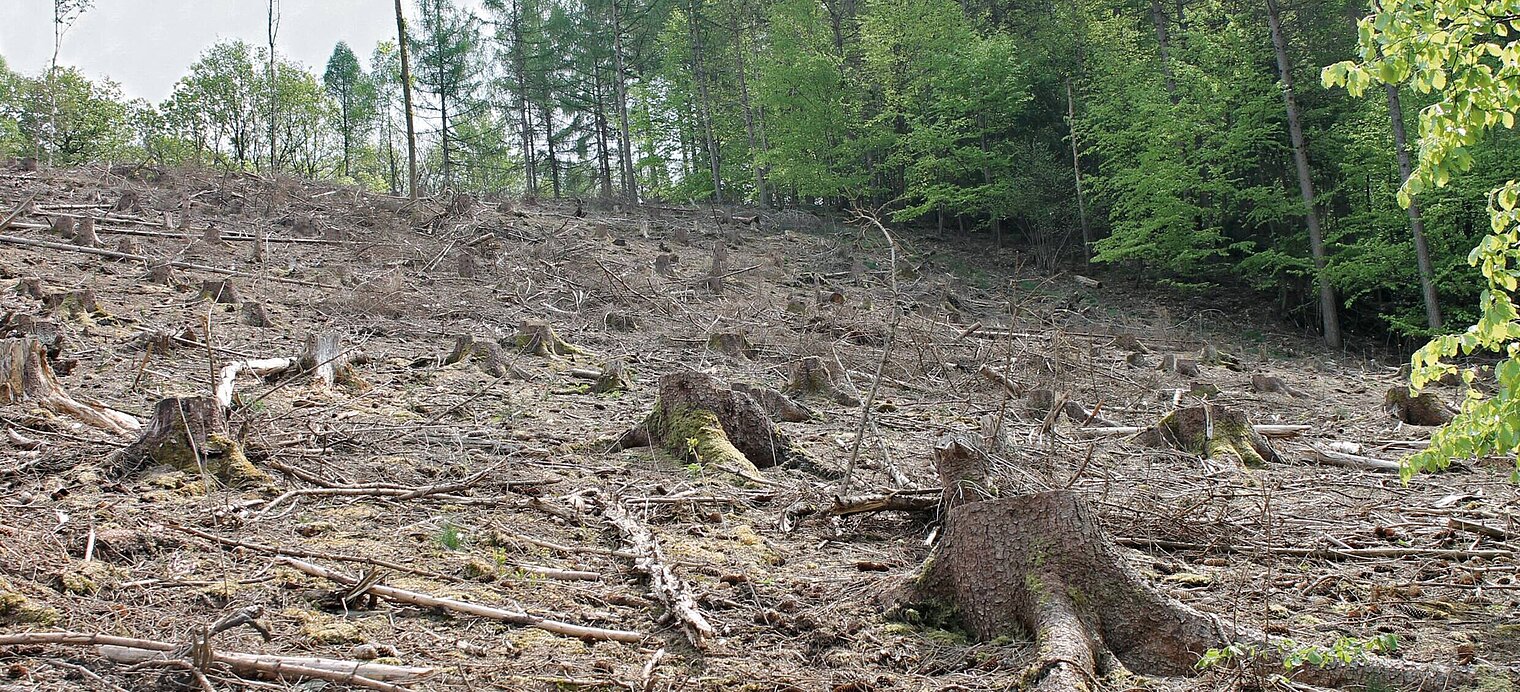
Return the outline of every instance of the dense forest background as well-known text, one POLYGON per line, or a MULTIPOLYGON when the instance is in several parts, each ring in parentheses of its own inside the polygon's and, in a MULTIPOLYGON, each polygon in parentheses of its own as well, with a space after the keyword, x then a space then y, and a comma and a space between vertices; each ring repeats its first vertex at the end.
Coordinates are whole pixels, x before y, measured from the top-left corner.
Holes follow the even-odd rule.
MULTIPOLYGON (((421 0, 406 10, 421 190, 710 202, 832 211, 855 205, 886 209, 895 220, 1018 246, 1046 270, 1090 260, 1184 291, 1239 290, 1337 341, 1334 314, 1354 333, 1387 333, 1395 341, 1474 321, 1482 278, 1467 262, 1469 250, 1489 231, 1486 194, 1520 170, 1520 150, 1508 129, 1469 149, 1474 171, 1418 196, 1413 215, 1395 197, 1408 172, 1398 156, 1403 121, 1413 148, 1422 112, 1437 96, 1412 90, 1374 90, 1359 98, 1321 85, 1321 68, 1357 56, 1357 19, 1368 11, 1365 1, 1084 0, 488 0, 478 12, 450 0, 421 0), (1414 228, 1421 227, 1428 250, 1424 295, 1414 228)), ((59 166, 104 159, 199 165, 347 180, 378 190, 408 192, 405 103, 398 42, 335 48, 326 66, 296 65, 265 46, 236 41, 208 47, 161 104, 123 98, 118 86, 63 66, 35 76, 12 73, 0 58, 0 157, 33 156, 59 166)))

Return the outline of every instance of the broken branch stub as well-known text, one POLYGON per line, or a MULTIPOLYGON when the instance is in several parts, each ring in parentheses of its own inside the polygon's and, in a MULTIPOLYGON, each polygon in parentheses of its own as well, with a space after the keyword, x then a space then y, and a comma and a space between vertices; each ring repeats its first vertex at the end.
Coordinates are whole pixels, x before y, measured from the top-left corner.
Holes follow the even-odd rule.
POLYGON ((622 435, 613 445, 615 449, 657 445, 680 459, 727 472, 755 482, 768 483, 758 469, 779 466, 797 468, 822 476, 837 475, 825 470, 775 425, 760 404, 747 394, 735 391, 710 375, 697 372, 679 372, 665 375, 660 380, 658 397, 653 410, 642 422, 622 435))
POLYGON ((151 463, 165 465, 193 476, 204 473, 230 487, 252 487, 270 483, 270 477, 253 466, 244 455, 240 446, 228 433, 222 407, 214 397, 166 397, 155 404, 153 417, 138 440, 118 454, 115 465, 117 478, 135 473, 151 463))
POLYGON ((1165 415, 1154 425, 1141 434, 1140 441, 1151 446, 1172 448, 1208 459, 1232 458, 1247 468, 1260 468, 1281 458, 1266 440, 1251 424, 1242 411, 1209 404, 1175 410, 1165 415))

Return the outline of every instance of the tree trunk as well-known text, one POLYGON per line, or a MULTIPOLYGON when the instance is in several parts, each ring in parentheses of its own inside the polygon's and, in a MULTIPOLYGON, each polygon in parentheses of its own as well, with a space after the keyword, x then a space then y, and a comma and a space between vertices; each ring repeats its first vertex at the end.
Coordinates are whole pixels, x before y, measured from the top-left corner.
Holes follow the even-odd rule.
POLYGON ((1073 91, 1070 79, 1067 79, 1066 86, 1068 101, 1067 124, 1074 169, 1076 196, 1079 215, 1079 220, 1084 246, 1083 263, 1089 262, 1091 258, 1093 241, 1087 219, 1084 194, 1082 184, 1082 174, 1076 133, 1073 91))
POLYGON ((269 119, 270 174, 277 172, 276 123, 278 109, 277 76, 277 66, 275 49, 279 18, 277 7, 279 0, 268 0, 268 14, 267 31, 269 55, 269 119))
POLYGON ((1267 15, 1282 81, 1282 88, 1301 197, 1306 211, 1305 220, 1308 228, 1311 252, 1315 265, 1324 338, 1329 347, 1339 349, 1342 345, 1336 295, 1326 272, 1327 261, 1304 136, 1293 85, 1291 63, 1276 0, 1267 0, 1267 15))
POLYGON ((547 103, 539 104, 546 135, 547 151, 547 161, 549 168, 553 193, 554 198, 559 198, 562 194, 561 179, 557 156, 552 113, 547 103))
POLYGON ((1160 61, 1165 84, 1169 99, 1173 105, 1178 104, 1179 99, 1175 77, 1170 58, 1170 46, 1167 19, 1161 7, 1159 0, 1150 0, 1150 7, 1151 16, 1157 35, 1160 61))
MULTIPOLYGON (((753 111, 748 90, 747 67, 744 57, 746 48, 742 45, 735 51, 738 72, 740 103, 746 129, 747 143, 749 148, 755 183, 757 204, 762 208, 768 206, 769 197, 766 191, 765 169, 760 161, 761 150, 757 131, 756 118, 753 111)), ((732 30, 735 37, 740 40, 748 34, 736 24, 732 30)))
POLYGON ((395 11, 398 35, 398 43, 401 68, 401 88, 403 93, 407 134, 409 196, 413 201, 418 198, 418 183, 414 113, 411 88, 411 75, 407 33, 403 9, 401 0, 395 0, 395 11))
POLYGON ((623 193, 630 202, 637 203, 639 199, 635 167, 632 154, 631 134, 629 120, 626 75, 623 52, 621 17, 619 11, 619 0, 610 1, 612 17, 614 67, 616 71, 615 85, 619 122, 619 143, 621 158, 621 172, 623 193))
MULTIPOLYGON (((1411 196, 1407 210, 1413 236, 1420 281, 1426 310, 1428 326, 1437 331, 1443 327, 1443 319, 1440 309, 1435 285, 1433 268, 1425 235, 1421 211, 1418 201, 1411 196)), ((1411 155, 1407 143, 1407 138, 1398 86, 1387 83, 1386 88, 1391 122, 1400 170, 1401 183, 1407 182, 1412 173, 1411 155)))
POLYGON ((721 163, 711 113, 711 98, 703 63, 703 48, 700 12, 701 0, 688 0, 688 18, 691 35, 692 62, 693 76, 698 86, 700 111, 705 137, 706 148, 713 187, 713 199, 716 204, 723 204, 721 173, 721 163))

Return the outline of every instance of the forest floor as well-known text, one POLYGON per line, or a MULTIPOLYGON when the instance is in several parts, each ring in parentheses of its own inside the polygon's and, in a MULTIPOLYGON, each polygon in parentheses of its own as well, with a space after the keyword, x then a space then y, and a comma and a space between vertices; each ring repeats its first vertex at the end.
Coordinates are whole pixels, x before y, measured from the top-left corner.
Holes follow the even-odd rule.
MULTIPOLYGON (((1022 253, 911 230, 895 234, 895 253, 874 224, 829 224, 803 214, 766 215, 757 230, 709 208, 580 206, 568 201, 403 200, 335 186, 216 173, 93 168, 0 172, 0 219, 32 197, 34 206, 0 234, 66 244, 47 225, 56 216, 93 217, 103 246, 237 272, 233 276, 180 267, 169 285, 149 281, 142 262, 0 243, 0 312, 51 320, 64 338, 55 368, 66 393, 148 420, 161 397, 211 394, 214 373, 238 359, 298 357, 309 334, 338 334, 356 375, 329 387, 306 375, 238 379, 229 426, 267 481, 232 488, 196 473, 154 467, 118 477, 114 453, 134 441, 18 401, 0 412, 0 636, 62 630, 176 643, 251 605, 271 638, 240 626, 214 636, 214 650, 381 662, 434 670, 415 690, 974 690, 1015 688, 1035 652, 1024 637, 974 643, 956 630, 890 617, 880 597, 922 565, 938 525, 932 512, 829 516, 834 496, 938 486, 931 449, 943 434, 970 435, 994 451, 1003 489, 1076 488, 1148 581, 1186 603, 1316 647, 1396 635, 1395 657, 1422 662, 1513 664, 1520 655, 1520 568, 1509 462, 1474 464, 1402 483, 1396 473, 1316 464, 1315 448, 1398 461, 1433 430, 1401 423, 1384 410, 1385 391, 1401 385, 1397 363, 1330 353, 1237 306, 1178 306, 1123 276, 1042 275, 1022 253), (799 360, 819 356, 845 390, 871 409, 810 398, 815 420, 778 423, 831 474, 772 468, 757 482, 650 448, 608 450, 654 406, 660 375, 695 368, 729 382, 783 388, 799 360), (1245 412, 1255 424, 1308 425, 1307 433, 1272 441, 1283 459, 1260 469, 1153 447, 1094 425, 1143 427, 1198 399, 1245 412), (641 636, 636 643, 579 638, 472 614, 346 594, 336 583, 299 571, 277 552, 391 587, 641 636), (612 504, 648 530, 714 632, 697 650, 629 556, 630 544, 601 511, 612 504), (546 357, 519 352, 513 335, 538 319, 585 353, 546 357), (272 326, 252 326, 242 305, 204 300, 202 283, 229 278, 243 302, 263 305, 272 326), (1195 361, 1208 345, 1241 361, 1232 368, 1200 361, 1196 377, 1157 368, 1168 354, 1195 361), (505 358, 443 363, 462 336, 505 345, 505 358), (100 309, 73 310, 24 293, 34 276, 46 295, 90 288, 100 309), (632 380, 627 391, 591 394, 587 378, 620 360, 632 380), (1090 421, 1045 413, 1035 389, 1086 405, 1090 421), (714 243, 727 240, 721 294, 709 287, 714 243), (1277 376, 1301 394, 1253 392, 1252 375, 1277 376), (864 428, 848 494, 838 477, 864 428), (741 334, 751 347, 723 352, 713 334, 741 334), (656 272, 657 255, 674 255, 668 273, 656 272)), ((0 648, 0 689, 146 689, 185 677, 178 667, 107 662, 96 647, 34 643, 0 648)), ((1225 662, 1193 678, 1148 681, 1150 688, 1225 689, 1260 686, 1262 671, 1225 662)), ((319 689, 293 682, 253 682, 210 668, 210 689, 319 689)))

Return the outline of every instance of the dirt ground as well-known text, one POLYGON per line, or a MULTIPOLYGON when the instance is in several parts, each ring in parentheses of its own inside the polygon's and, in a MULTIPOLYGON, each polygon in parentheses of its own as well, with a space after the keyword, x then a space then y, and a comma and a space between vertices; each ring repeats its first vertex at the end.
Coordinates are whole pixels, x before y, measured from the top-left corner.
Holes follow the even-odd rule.
MULTIPOLYGON (((1384 411, 1384 392, 1400 383, 1397 362, 1328 352, 1239 305, 1181 305, 1115 271, 1097 289, 1073 274, 1046 275, 1020 252, 903 230, 894 253, 874 225, 825 222, 802 213, 766 215, 756 230, 711 209, 441 198, 414 203, 339 187, 218 173, 97 168, 0 172, 0 219, 35 194, 33 208, 0 234, 65 243, 46 226, 56 215, 93 216, 103 247, 235 272, 234 276, 178 267, 172 286, 149 282, 143 262, 0 243, 0 312, 50 319, 63 333, 57 368, 65 392, 147 420, 162 397, 211 394, 214 373, 238 359, 300 356, 308 334, 337 333, 356 375, 328 387, 306 375, 238 379, 229 427, 267 482, 232 488, 196 473, 152 467, 123 475, 114 454, 133 441, 18 401, 0 407, 9 442, 0 442, 0 635, 65 630, 180 644, 229 614, 257 605, 271 638, 244 626, 215 635, 213 649, 388 663, 434 669, 414 690, 1015 690, 1033 654, 1027 637, 973 643, 951 626, 890 616, 881 596, 920 567, 939 528, 931 512, 828 516, 834 496, 894 490, 893 469, 913 487, 937 487, 930 449, 943 434, 965 434, 994 448, 1003 492, 1068 487, 1081 491, 1137 570, 1180 600, 1316 647, 1396 635, 1394 657, 1432 663, 1514 665, 1520 653, 1512 467, 1502 459, 1419 477, 1315 463, 1315 447, 1396 462, 1431 434, 1384 411), (816 420, 779 423, 824 470, 764 469, 762 484, 651 448, 608 450, 653 407, 660 375, 693 368, 732 382, 783 388, 798 360, 817 355, 869 409, 809 398, 816 420), (1272 440, 1283 461, 1253 470, 1084 428, 1145 425, 1200 399, 1246 412, 1255 424, 1309 425, 1308 433, 1272 440), (638 642, 599 641, 385 598, 341 600, 346 589, 284 563, 279 553, 405 590, 643 636, 638 642), (631 548, 598 508, 617 504, 648 529, 715 634, 697 650, 625 552, 631 548), (547 357, 522 353, 513 337, 530 320, 543 320, 584 354, 547 357), (91 288, 101 310, 69 312, 16 290, 34 276, 47 293, 91 288), (1157 368, 1168 354, 1196 360, 1207 343, 1240 359, 1238 367, 1201 363, 1194 378, 1157 368), (1088 420, 1048 416, 1026 398, 1041 388, 1098 411, 1088 420), (506 359, 445 363, 459 336, 502 344, 506 359), (633 381, 629 390, 592 394, 585 376, 620 360, 633 381), (230 279, 243 303, 214 303, 200 296, 204 280, 230 279), (1252 375, 1278 376, 1302 394, 1252 392, 1252 375), (741 334, 753 348, 729 353, 710 347, 713 334, 741 334), (726 247, 721 294, 710 288, 714 242, 726 247), (273 326, 248 325, 245 303, 263 304, 273 326), (978 372, 986 365, 1007 379, 1012 391, 978 372), (655 271, 657 255, 674 256, 668 275, 655 271), (839 477, 857 456, 847 494, 839 477)), ((91 645, 0 646, 0 690, 156 689, 200 683, 172 665, 110 663, 91 645)), ((1147 689, 1238 689, 1277 685, 1258 669, 1226 662, 1193 678, 1137 681, 1147 689)), ((203 681, 213 689, 321 689, 327 682, 241 678, 213 667, 203 681)))

